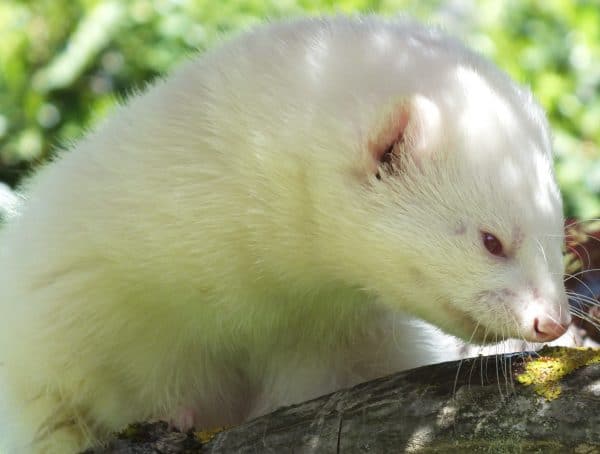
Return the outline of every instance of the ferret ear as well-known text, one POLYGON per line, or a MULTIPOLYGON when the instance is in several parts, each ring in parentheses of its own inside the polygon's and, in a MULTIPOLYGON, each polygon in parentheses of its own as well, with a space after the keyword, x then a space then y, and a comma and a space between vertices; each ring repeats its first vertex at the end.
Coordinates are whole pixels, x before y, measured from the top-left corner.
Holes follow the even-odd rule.
POLYGON ((424 160, 429 158, 434 144, 437 140, 441 129, 439 108, 433 101, 421 95, 416 95, 395 103, 387 110, 373 129, 367 146, 370 171, 380 180, 386 175, 401 173, 406 159, 411 159, 419 167, 424 160))

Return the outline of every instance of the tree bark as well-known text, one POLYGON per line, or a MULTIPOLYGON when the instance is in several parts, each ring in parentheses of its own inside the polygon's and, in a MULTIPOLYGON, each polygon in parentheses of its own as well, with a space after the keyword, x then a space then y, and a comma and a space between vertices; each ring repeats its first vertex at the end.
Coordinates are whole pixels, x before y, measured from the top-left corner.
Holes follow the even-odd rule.
MULTIPOLYGON (((495 355, 428 366, 382 378, 294 406, 281 409, 237 427, 219 433, 201 447, 196 435, 171 432, 165 423, 145 424, 137 427, 138 435, 113 441, 107 448, 94 450, 90 453, 232 453, 374 453, 410 452, 443 453, 488 452, 600 453, 600 364, 571 358, 582 354, 582 350, 547 348, 536 354, 495 355), (531 386, 523 386, 517 379, 539 355, 542 366, 551 363, 559 350, 563 356, 561 380, 551 381, 544 370, 531 386)), ((600 360, 600 353, 587 350, 587 357, 591 354, 600 360)))

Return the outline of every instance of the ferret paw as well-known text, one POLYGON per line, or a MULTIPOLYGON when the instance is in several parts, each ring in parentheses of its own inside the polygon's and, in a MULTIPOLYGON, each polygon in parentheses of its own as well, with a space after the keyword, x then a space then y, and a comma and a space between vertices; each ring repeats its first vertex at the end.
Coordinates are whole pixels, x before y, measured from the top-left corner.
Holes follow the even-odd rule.
POLYGON ((93 442, 91 433, 75 420, 60 400, 49 394, 42 394, 34 399, 15 399, 8 415, 8 419, 0 428, 0 453, 5 454, 76 454, 90 446, 93 442))
POLYGON ((175 415, 169 418, 168 422, 171 427, 176 429, 182 432, 186 432, 194 428, 195 428, 198 414, 194 408, 190 407, 182 407, 175 412, 175 415))

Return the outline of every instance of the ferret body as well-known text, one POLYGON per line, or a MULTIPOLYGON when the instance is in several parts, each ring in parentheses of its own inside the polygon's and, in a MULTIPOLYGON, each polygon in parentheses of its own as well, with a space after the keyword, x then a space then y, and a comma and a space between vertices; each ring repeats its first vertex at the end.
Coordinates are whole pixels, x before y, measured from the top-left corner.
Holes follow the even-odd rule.
POLYGON ((545 342, 563 333, 570 320, 562 280, 562 204, 551 168, 551 148, 546 119, 531 95, 490 64, 445 35, 407 21, 390 21, 373 17, 309 19, 272 24, 243 35, 212 50, 131 99, 90 134, 33 176, 23 188, 24 200, 0 232, 0 437, 8 452, 71 453, 99 442, 131 422, 162 417, 181 427, 234 424, 277 408, 395 371, 440 359, 411 317, 421 318, 462 339, 485 343, 509 337, 545 342))

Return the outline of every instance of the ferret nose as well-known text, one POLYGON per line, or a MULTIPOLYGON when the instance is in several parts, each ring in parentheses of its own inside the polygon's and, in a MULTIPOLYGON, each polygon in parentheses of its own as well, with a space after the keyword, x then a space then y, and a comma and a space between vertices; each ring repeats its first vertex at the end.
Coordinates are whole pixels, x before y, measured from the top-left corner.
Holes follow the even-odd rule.
POLYGON ((544 342, 552 341, 561 336, 566 332, 571 322, 571 317, 569 316, 567 321, 560 323, 548 316, 534 318, 534 330, 537 341, 544 342))

